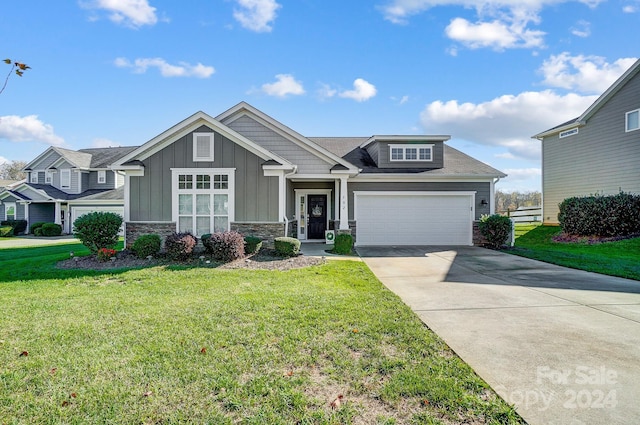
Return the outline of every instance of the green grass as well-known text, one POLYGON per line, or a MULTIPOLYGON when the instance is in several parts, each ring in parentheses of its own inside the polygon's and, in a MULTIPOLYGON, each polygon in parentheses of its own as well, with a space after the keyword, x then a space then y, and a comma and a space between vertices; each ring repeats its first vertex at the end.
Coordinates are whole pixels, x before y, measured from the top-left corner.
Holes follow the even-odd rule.
POLYGON ((518 255, 559 265, 608 275, 640 280, 640 238, 636 238, 617 241, 592 244, 579 242, 574 243, 560 242, 555 242, 551 239, 562 231, 559 227, 551 226, 539 226, 516 239, 515 248, 505 251, 518 255))
POLYGON ((114 272, 71 272, 52 269, 56 258, 68 258, 69 247, 52 247, 1 251, 0 316, 0 424, 44 423, 49 424, 121 423, 310 424, 378 423, 382 424, 523 423, 514 410, 501 399, 394 295, 382 286, 363 263, 343 261, 288 272, 214 269, 208 268, 169 269, 160 267, 114 272), (333 411, 328 404, 340 394, 344 395, 342 407, 333 411), (22 273, 8 272, 6 265, 26 267, 22 273))

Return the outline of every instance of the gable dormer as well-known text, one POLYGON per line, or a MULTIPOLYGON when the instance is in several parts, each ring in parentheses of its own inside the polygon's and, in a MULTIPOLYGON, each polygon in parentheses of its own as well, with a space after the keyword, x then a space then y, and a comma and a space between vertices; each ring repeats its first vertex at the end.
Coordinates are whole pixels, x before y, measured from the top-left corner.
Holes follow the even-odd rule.
POLYGON ((435 169, 444 167, 444 142, 449 140, 450 136, 444 135, 391 135, 387 136, 381 135, 377 135, 370 138, 360 146, 365 149, 376 164, 378 168, 400 169, 404 168, 409 169, 435 169))

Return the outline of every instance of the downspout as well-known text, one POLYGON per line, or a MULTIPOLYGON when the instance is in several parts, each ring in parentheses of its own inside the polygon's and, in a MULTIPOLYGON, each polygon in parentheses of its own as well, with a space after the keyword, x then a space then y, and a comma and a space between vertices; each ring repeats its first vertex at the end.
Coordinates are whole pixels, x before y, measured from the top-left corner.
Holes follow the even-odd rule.
POLYGON ((284 236, 287 237, 288 235, 289 225, 289 221, 287 217, 286 216, 286 211, 287 189, 287 178, 297 173, 298 167, 297 165, 294 165, 292 170, 290 173, 286 174, 283 175, 283 183, 284 187, 283 190, 284 200, 284 205, 285 213, 283 217, 285 223, 284 232, 284 236))

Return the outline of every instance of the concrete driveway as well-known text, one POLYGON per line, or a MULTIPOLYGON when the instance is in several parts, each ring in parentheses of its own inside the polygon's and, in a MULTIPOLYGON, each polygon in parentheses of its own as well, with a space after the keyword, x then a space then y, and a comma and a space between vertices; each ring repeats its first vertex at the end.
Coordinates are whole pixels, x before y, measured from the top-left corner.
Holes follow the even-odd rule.
POLYGON ((464 360, 531 424, 638 424, 640 419, 640 282, 569 269, 476 247, 359 247, 357 251, 376 276, 414 310, 427 326, 436 332, 464 360))

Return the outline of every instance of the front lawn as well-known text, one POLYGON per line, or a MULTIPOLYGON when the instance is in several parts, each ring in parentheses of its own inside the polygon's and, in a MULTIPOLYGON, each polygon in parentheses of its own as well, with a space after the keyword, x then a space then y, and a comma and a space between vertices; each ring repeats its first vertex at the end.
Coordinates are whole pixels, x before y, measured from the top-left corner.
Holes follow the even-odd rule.
MULTIPOLYGON (((2 250, 0 288, 0 423, 93 423, 338 424, 361 423, 380 424, 523 423, 514 410, 503 401, 393 294, 382 286, 363 263, 344 261, 290 271, 219 270, 208 268, 155 268, 92 273, 52 269, 56 247, 34 248, 29 259, 19 260, 27 251, 2 250), (5 265, 19 264, 22 272, 7 272, 5 265), (342 394, 341 405, 333 409, 329 404, 342 394)), ((68 246, 56 256, 67 258, 68 246)))
POLYGON ((539 226, 516 239, 515 247, 507 251, 514 254, 559 265, 608 275, 640 280, 640 238, 635 238, 618 241, 597 243, 592 244, 581 242, 572 243, 564 242, 555 242, 551 239, 562 231, 560 227, 550 226, 539 226))

